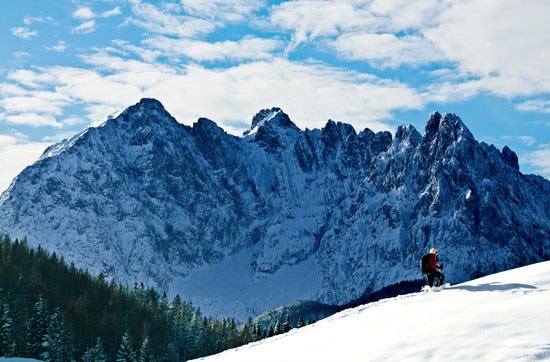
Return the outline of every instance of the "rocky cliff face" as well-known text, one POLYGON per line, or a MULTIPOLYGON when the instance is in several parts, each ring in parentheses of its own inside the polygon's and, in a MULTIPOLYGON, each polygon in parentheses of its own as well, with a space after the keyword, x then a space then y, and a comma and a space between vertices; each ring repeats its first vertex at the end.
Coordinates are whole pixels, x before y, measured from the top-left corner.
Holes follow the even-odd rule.
POLYGON ((550 183, 541 177, 520 174, 515 152, 478 142, 455 114, 431 114, 423 135, 411 126, 399 127, 394 138, 389 132, 374 133, 367 129, 358 134, 350 125, 328 121, 323 129, 301 131, 280 108, 262 110, 253 119, 251 130, 242 137, 229 136, 211 120, 200 118, 191 128, 178 123, 157 100, 143 99, 117 117, 49 148, 35 164, 25 169, 0 198, 0 230, 58 253, 77 266, 129 284, 140 281, 194 301, 205 312, 217 316, 246 317, 298 299, 308 299, 330 304, 341 304, 400 281, 420 278, 417 259, 432 246, 438 247, 451 283, 550 258, 550 183))

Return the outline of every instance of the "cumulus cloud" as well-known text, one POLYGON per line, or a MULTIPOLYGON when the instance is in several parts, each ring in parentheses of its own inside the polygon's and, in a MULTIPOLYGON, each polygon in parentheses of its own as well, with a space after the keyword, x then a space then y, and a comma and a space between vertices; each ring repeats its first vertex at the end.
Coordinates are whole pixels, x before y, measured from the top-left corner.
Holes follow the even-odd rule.
POLYGON ((38 35, 38 32, 35 30, 31 30, 27 27, 15 27, 11 28, 12 35, 13 35, 22 39, 29 39, 34 37, 38 35))
MULTIPOLYGON (((40 90, 52 89, 63 96, 55 107, 64 107, 70 104, 81 104, 87 109, 89 120, 104 120, 107 115, 124 108, 144 96, 159 98, 178 120, 189 123, 202 116, 207 116, 218 122, 234 125, 236 121, 246 121, 262 108, 276 105, 282 107, 301 127, 322 127, 328 118, 352 123, 359 128, 368 127, 375 130, 390 129, 382 120, 391 118, 394 110, 415 109, 421 107, 423 102, 414 90, 400 82, 390 81, 313 62, 293 62, 279 57, 268 61, 256 61, 225 68, 208 68, 197 65, 188 65, 183 70, 165 65, 125 59, 106 53, 98 53, 86 57, 86 61, 93 65, 96 70, 67 67, 46 67, 31 71, 16 71, 9 75, 9 79, 24 86, 33 88, 33 96, 40 97, 40 90)), ((7 105, 9 111, 15 111, 16 99, 7 105)), ((55 125, 52 119, 48 123, 44 117, 42 124, 55 125)), ((36 100, 36 108, 46 103, 36 100)))
POLYGON ((28 15, 23 18, 23 23, 26 25, 31 25, 37 23, 45 23, 43 22, 55 23, 54 19, 51 17, 38 17, 28 16, 28 15))
POLYGON ((535 112, 544 113, 550 113, 550 100, 546 99, 532 99, 534 100, 529 100, 518 104, 516 108, 521 111, 535 112))
POLYGON ((90 20, 84 22, 78 26, 74 27, 72 30, 73 33, 78 34, 87 34, 95 31, 96 29, 96 24, 95 20, 90 20))
POLYGON ((350 73, 342 70, 314 63, 296 63, 281 58, 268 62, 255 62, 240 65, 226 69, 208 69, 198 66, 188 67, 184 76, 169 79, 151 89, 153 94, 162 94, 168 106, 183 115, 183 119, 193 119, 201 115, 210 117, 223 123, 238 120, 246 120, 262 108, 275 105, 282 107, 300 127, 321 128, 329 118, 354 124, 359 129, 366 127, 376 130, 389 129, 381 120, 391 118, 392 111, 396 109, 410 109, 420 107, 422 102, 414 90, 401 83, 386 81, 373 77, 350 73), (186 99, 193 108, 182 105, 181 99, 186 99), (172 89, 176 92, 163 92, 163 89, 172 89), (204 115, 204 110, 208 110, 209 114, 204 115))
POLYGON ((415 1, 397 0, 393 1, 379 0, 370 1, 346 0, 335 2, 316 0, 293 0, 274 6, 270 14, 270 20, 273 25, 292 34, 287 50, 291 51, 304 42, 311 42, 318 46, 334 49, 340 56, 346 59, 366 61, 372 66, 379 68, 397 68, 403 65, 422 66, 438 63, 447 67, 452 63, 452 71, 459 76, 442 86, 449 89, 446 93, 454 98, 448 98, 439 93, 434 101, 466 99, 473 94, 486 93, 507 97, 526 96, 550 92, 550 75, 547 71, 547 66, 550 62, 550 24, 545 17, 550 11, 550 2, 531 0, 520 2, 511 0, 495 1, 477 1, 471 0, 455 1, 423 0, 415 1), (458 86, 467 92, 461 94, 451 89, 458 86))
POLYGON ((550 24, 547 20, 547 15, 550 11, 550 2, 528 0, 520 2, 505 0, 501 1, 456 1, 438 17, 437 26, 425 29, 422 33, 440 49, 448 60, 455 63, 459 71, 479 78, 481 88, 497 95, 510 97, 521 95, 527 95, 550 91, 550 75, 547 71, 547 64, 550 64, 550 24))
POLYGON ((366 60, 374 66, 378 68, 397 68, 405 64, 412 65, 420 65, 445 59, 440 54, 439 50, 429 41, 419 36, 407 36, 399 37, 393 34, 388 34, 350 33, 342 36, 336 39, 333 46, 339 54, 345 58, 356 60, 366 60))
POLYGON ((45 46, 46 49, 52 51, 58 52, 59 53, 63 53, 66 49, 67 46, 64 40, 58 40, 56 44, 49 46, 45 46))
POLYGON ((113 9, 102 12, 98 14, 98 17, 103 18, 119 15, 121 14, 121 11, 119 7, 118 7, 113 8, 113 9))
POLYGON ((546 144, 539 149, 526 154, 522 157, 523 161, 530 165, 538 174, 550 180, 550 145, 546 144))
POLYGON ((30 164, 38 158, 49 144, 44 142, 30 142, 26 136, 20 134, 6 135, 0 134, 0 161, 2 165, 2 171, 0 174, 0 193, 7 188, 11 182, 13 177, 21 172, 26 166, 30 164))
POLYGON ((71 14, 73 18, 84 20, 88 20, 93 19, 98 17, 101 18, 105 18, 121 14, 120 8, 118 7, 113 8, 113 9, 98 13, 95 12, 92 8, 88 7, 81 7, 76 10, 71 14))
POLYGON ((80 25, 77 26, 72 29, 72 33, 77 34, 87 34, 95 31, 97 28, 96 18, 105 18, 121 14, 120 8, 116 7, 111 10, 103 11, 105 12, 96 13, 92 8, 88 7, 81 7, 74 11, 71 15, 74 18, 83 21, 80 25))
POLYGON ((265 6, 266 1, 262 0, 220 0, 216 1, 206 0, 180 0, 186 12, 197 17, 219 19, 231 22, 238 22, 244 20, 254 12, 265 6))
POLYGON ((414 1, 404 0, 395 0, 391 1, 385 0, 375 0, 370 3, 369 9, 375 17, 386 20, 382 26, 386 32, 392 31, 395 32, 414 30, 415 31, 433 26, 436 23, 438 14, 453 4, 452 3, 439 0, 418 0, 414 1))
POLYGON ((159 7, 149 3, 143 3, 139 0, 130 0, 133 16, 128 18, 125 22, 125 25, 132 25, 140 27, 154 34, 159 34, 182 37, 186 38, 209 33, 215 29, 219 25, 212 21, 186 15, 178 8, 171 8, 167 9, 159 7))
POLYGON ((74 11, 71 15, 75 18, 82 20, 87 20, 92 19, 96 16, 94 11, 89 7, 83 7, 74 11))
POLYGON ((33 112, 46 113, 56 115, 62 114, 62 107, 63 103, 58 101, 52 100, 51 97, 45 97, 46 93, 40 94, 31 94, 24 96, 7 97, 0 100, 0 106, 7 112, 12 114, 17 113, 26 113, 33 112))
POLYGON ((15 114, 7 114, 1 116, 3 120, 9 124, 16 125, 27 125, 35 127, 45 126, 49 126, 53 127, 58 128, 62 127, 62 124, 56 120, 53 116, 45 114, 31 113, 19 113, 15 114))
POLYGON ((319 37, 339 35, 339 33, 365 27, 376 28, 380 21, 376 18, 363 6, 356 6, 355 2, 351 1, 328 2, 320 0, 316 1, 304 0, 288 1, 274 7, 270 15, 270 20, 273 25, 291 32, 292 36, 292 40, 289 46, 289 50, 293 49, 304 42, 311 41, 319 37))
POLYGON ((146 40, 142 43, 151 49, 157 50, 157 55, 162 54, 170 54, 170 56, 183 56, 200 62, 209 61, 238 60, 236 61, 270 59, 274 57, 273 53, 283 47, 282 41, 274 39, 265 39, 253 37, 246 37, 233 42, 229 40, 216 42, 210 42, 188 39, 175 39, 162 36, 158 36, 146 40))

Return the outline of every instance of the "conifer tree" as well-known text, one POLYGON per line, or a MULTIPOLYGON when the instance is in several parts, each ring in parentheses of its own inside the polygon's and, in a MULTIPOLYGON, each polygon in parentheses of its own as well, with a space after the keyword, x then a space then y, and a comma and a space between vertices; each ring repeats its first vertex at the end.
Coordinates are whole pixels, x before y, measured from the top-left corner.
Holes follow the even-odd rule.
POLYGON ((46 303, 40 294, 38 301, 35 303, 32 317, 30 321, 27 336, 27 354, 32 357, 37 358, 41 358, 46 354, 47 340, 48 316, 46 303))
POLYGON ((283 326, 280 322, 279 319, 276 323, 275 328, 275 334, 278 335, 283 333, 283 326))
POLYGON ((82 362, 106 362, 107 359, 104 350, 103 344, 100 337, 98 337, 95 346, 92 347, 87 350, 84 354, 82 358, 82 362))
POLYGON ((290 316, 287 315, 286 319, 283 325, 283 332, 285 333, 289 332, 291 327, 290 326, 290 316))
POLYGON ((151 352, 150 347, 150 342, 149 337, 145 337, 145 338, 140 348, 138 362, 155 362, 156 360, 151 352))
POLYGON ((58 307, 51 316, 47 330, 46 339, 46 348, 42 358, 48 361, 62 361, 67 360, 67 351, 65 341, 65 336, 68 335, 61 311, 58 307))
POLYGON ((13 320, 11 316, 11 309, 8 301, 1 298, 0 301, 0 353, 1 356, 12 356, 15 342, 12 335, 13 327, 13 320))
POLYGON ((251 321, 250 321, 244 325, 242 329, 240 338, 243 343, 250 343, 253 339, 252 333, 251 333, 249 325, 250 325, 251 321))
POLYGON ((116 358, 116 362, 136 362, 137 358, 135 353, 131 345, 130 339, 128 331, 122 336, 122 338, 119 349, 118 350, 116 358))

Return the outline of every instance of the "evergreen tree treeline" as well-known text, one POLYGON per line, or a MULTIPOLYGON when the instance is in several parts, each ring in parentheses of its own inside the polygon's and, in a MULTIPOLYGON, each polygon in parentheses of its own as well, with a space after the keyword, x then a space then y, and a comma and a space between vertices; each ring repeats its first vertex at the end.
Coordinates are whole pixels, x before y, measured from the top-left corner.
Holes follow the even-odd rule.
POLYGON ((165 294, 161 295, 155 290, 136 285, 132 290, 112 282, 108 283, 101 274, 97 277, 68 265, 54 253, 50 254, 40 247, 36 250, 30 249, 25 241, 11 241, 9 237, 0 235, 0 356, 14 356, 35 358, 51 361, 183 361, 216 353, 266 337, 257 326, 248 325, 238 326, 231 318, 219 321, 204 317, 190 304, 182 301, 178 295, 170 302, 165 294))

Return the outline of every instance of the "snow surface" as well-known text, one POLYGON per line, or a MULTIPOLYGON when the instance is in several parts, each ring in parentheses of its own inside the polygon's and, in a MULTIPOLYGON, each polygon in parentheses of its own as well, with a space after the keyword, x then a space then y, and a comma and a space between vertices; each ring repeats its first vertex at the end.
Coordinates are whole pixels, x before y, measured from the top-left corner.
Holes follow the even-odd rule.
POLYGON ((492 275, 437 291, 405 295, 349 309, 312 325, 281 335, 202 359, 202 361, 367 361, 535 361, 550 360, 550 261, 540 263, 492 275))
POLYGON ((194 305, 199 305, 202 313, 222 320, 229 314, 236 316, 244 322, 248 316, 258 315, 277 306, 283 305, 299 299, 314 299, 316 291, 322 286, 321 274, 318 264, 311 259, 292 265, 284 265, 275 272, 259 274, 254 271, 252 264, 252 252, 246 249, 224 259, 220 263, 204 265, 193 271, 187 276, 176 279, 168 293, 172 295, 179 293, 184 296, 192 296, 191 300, 194 305), (300 278, 293 277, 300 274, 300 278))
POLYGON ((0 362, 40 362, 40 360, 32 359, 28 358, 12 357, 0 357, 0 362))

